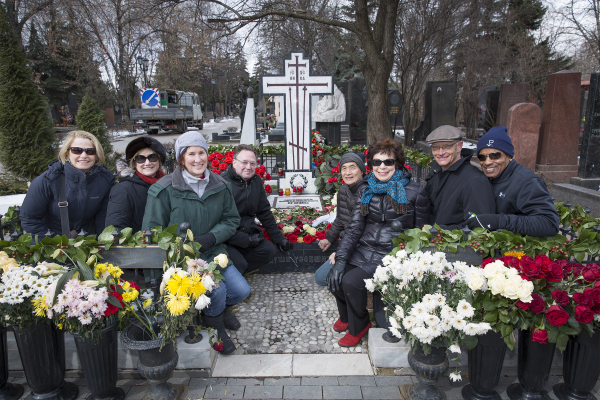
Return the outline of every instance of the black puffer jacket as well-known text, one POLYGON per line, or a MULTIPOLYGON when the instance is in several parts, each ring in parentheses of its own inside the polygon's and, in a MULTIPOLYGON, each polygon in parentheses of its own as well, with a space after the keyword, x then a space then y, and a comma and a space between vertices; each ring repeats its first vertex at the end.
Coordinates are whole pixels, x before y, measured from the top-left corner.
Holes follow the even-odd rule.
POLYGON ((499 176, 491 180, 496 201, 496 213, 500 214, 499 227, 522 235, 539 236, 552 236, 557 234, 560 220, 550 194, 543 179, 534 174, 531 170, 513 160, 499 176))
MULTIPOLYGON (((420 228, 429 222, 430 214, 430 202, 424 189, 415 182, 410 181, 405 187, 406 194, 408 201, 406 214, 397 214, 390 203, 388 204, 386 198, 387 194, 375 194, 369 204, 369 213, 364 217, 360 211, 360 200, 366 186, 358 191, 351 221, 347 228, 336 253, 336 262, 341 259, 345 259, 350 264, 355 265, 370 273, 374 273, 377 266, 381 264, 381 259, 393 249, 391 223, 396 220, 401 221, 403 229, 420 228)), ((404 177, 410 178, 410 172, 404 169, 404 177)))
POLYGON ((119 172, 119 183, 114 186, 111 191, 108 206, 106 220, 106 226, 112 225, 119 229, 131 227, 134 233, 141 230, 146 204, 148 194, 148 190, 151 185, 143 180, 130 167, 124 167, 119 172))
POLYGON ((432 204, 432 215, 431 222, 439 225, 445 229, 460 229, 464 224, 466 211, 477 214, 493 214, 495 210, 494 194, 488 178, 480 171, 470 163, 474 150, 462 149, 461 154, 462 158, 453 164, 444 172, 436 161, 429 164, 431 171, 427 179, 427 184, 425 188, 432 204))
POLYGON ((326 238, 329 242, 334 243, 339 238, 343 238, 344 232, 350 221, 352 216, 352 212, 355 204, 357 192, 362 188, 367 185, 366 179, 365 178, 351 187, 346 184, 342 185, 339 190, 337 196, 337 205, 336 210, 337 214, 335 219, 327 233, 326 238))
POLYGON ((236 232, 226 243, 238 247, 247 248, 249 243, 249 238, 251 234, 258 233, 262 235, 262 231, 255 222, 255 217, 259 220, 275 244, 283 242, 284 237, 278 228, 274 217, 260 176, 255 175, 247 181, 237 175, 230 164, 228 169, 221 175, 225 180, 231 182, 233 195, 241 220, 236 232))

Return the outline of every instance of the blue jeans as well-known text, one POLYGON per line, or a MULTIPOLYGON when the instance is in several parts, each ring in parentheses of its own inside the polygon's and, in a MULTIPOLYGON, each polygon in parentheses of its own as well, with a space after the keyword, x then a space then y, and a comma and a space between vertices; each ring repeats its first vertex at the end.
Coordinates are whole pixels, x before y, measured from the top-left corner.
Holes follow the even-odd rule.
POLYGON ((208 296, 211 300, 210 305, 201 311, 206 315, 210 317, 215 317, 224 312, 226 306, 234 305, 246 299, 250 293, 251 289, 249 285, 245 279, 233 265, 230 265, 221 272, 225 279, 221 281, 218 288, 214 289, 208 296))
POLYGON ((321 286, 325 286, 326 284, 326 278, 328 274, 332 267, 332 265, 328 259, 315 273, 315 274, 314 278, 316 283, 321 286))

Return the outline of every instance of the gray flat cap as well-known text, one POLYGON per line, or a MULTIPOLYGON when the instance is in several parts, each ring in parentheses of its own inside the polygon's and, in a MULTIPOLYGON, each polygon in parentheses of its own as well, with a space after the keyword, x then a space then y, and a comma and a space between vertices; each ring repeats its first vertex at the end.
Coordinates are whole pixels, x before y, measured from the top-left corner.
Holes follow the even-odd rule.
POLYGON ((447 142, 454 141, 462 139, 462 132, 458 128, 448 125, 442 125, 434 130, 427 136, 426 141, 429 144, 437 142, 447 142))

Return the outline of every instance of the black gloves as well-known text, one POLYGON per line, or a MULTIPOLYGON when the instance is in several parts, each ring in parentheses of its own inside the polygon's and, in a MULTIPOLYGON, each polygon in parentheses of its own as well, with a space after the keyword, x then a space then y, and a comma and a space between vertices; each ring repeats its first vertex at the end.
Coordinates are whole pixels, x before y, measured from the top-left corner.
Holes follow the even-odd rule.
POLYGON ((288 251, 293 249, 293 244, 286 239, 283 240, 283 241, 276 244, 276 245, 280 252, 285 253, 288 251))
POLYGON ((488 230, 493 231, 500 228, 500 214, 481 214, 477 215, 472 213, 472 216, 466 221, 466 225, 472 230, 476 228, 483 228, 488 230))
POLYGON ((347 262, 345 259, 337 259, 333 265, 326 278, 326 282, 328 290, 333 291, 339 291, 341 286, 342 279, 344 275, 347 262))
POLYGON ((257 233, 249 236, 249 241, 248 246, 249 248, 253 248, 257 246, 265 239, 263 235, 257 233))
POLYGON ((201 251, 205 251, 209 248, 215 245, 216 241, 214 234, 210 233, 208 233, 194 238, 194 241, 200 244, 201 246, 201 251))

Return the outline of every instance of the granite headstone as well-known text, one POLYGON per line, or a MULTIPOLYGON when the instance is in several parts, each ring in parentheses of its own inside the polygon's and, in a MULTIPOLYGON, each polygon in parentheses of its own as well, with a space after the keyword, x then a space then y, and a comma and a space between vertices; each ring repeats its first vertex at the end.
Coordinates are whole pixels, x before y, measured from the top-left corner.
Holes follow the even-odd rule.
POLYGON ((423 141, 433 130, 440 126, 445 125, 455 126, 455 84, 451 82, 439 81, 430 81, 426 83, 423 116, 423 127, 419 126, 415 131, 415 141, 423 141))
MULTIPOLYGON (((590 79, 590 84, 587 103, 584 128, 579 162, 578 177, 585 179, 600 179, 600 73, 592 73, 590 79)), ((595 188, 599 187, 596 183, 595 188)))
POLYGON ((506 126, 507 122, 508 110, 516 104, 527 102, 527 91, 528 87, 527 84, 502 84, 500 90, 500 95, 499 99, 498 112, 496 120, 496 126, 506 126))
POLYGON ((367 140, 367 102, 368 100, 365 80, 361 77, 353 77, 348 82, 348 111, 347 116, 350 127, 350 144, 364 144, 367 140))
POLYGON ((516 161, 535 172, 535 168, 539 138, 539 132, 541 116, 541 111, 540 107, 532 103, 519 103, 509 109, 507 119, 507 125, 508 133, 511 138, 515 150, 514 158, 516 161))
POLYGON ((390 123, 392 130, 399 129, 403 128, 402 109, 402 95, 399 90, 394 88, 388 89, 387 106, 387 113, 390 123))

